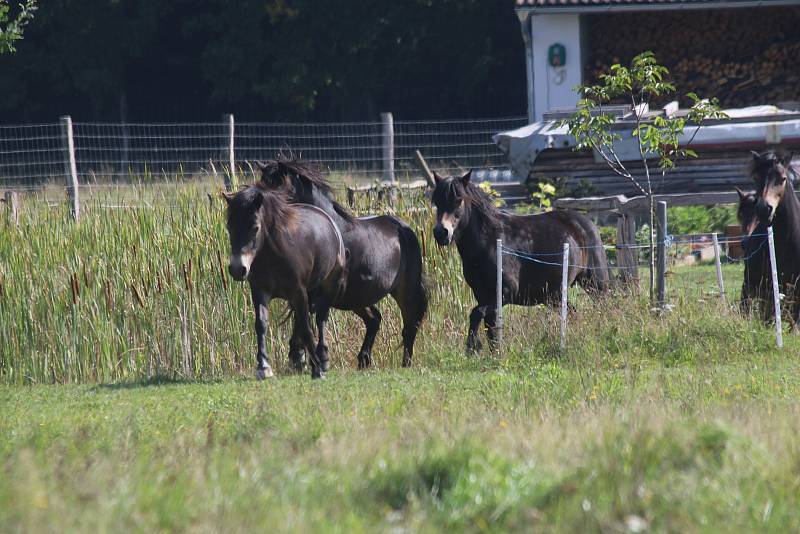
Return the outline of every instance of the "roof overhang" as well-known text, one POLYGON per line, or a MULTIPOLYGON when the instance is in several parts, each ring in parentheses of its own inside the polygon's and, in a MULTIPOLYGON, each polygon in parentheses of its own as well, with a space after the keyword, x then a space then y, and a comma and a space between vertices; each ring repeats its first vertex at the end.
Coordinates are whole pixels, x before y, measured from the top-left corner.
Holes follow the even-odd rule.
POLYGON ((800 6, 800 0, 713 0, 707 1, 665 0, 643 1, 632 0, 627 2, 570 3, 548 4, 534 4, 516 5, 516 11, 520 18, 532 14, 582 13, 589 14, 594 13, 599 14, 613 12, 633 12, 672 11, 726 9, 765 7, 800 6))

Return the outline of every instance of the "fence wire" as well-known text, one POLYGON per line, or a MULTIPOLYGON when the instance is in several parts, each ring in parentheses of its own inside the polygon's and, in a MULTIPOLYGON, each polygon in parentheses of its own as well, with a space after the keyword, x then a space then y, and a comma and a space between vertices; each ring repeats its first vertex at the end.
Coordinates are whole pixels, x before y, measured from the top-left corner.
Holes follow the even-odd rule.
MULTIPOLYGON (((231 130, 227 122, 211 123, 137 124, 73 122, 73 135, 78 176, 80 184, 124 184, 149 179, 189 178, 228 171, 231 130)), ((382 122, 336 123, 242 123, 233 124, 234 163, 238 169, 248 171, 250 162, 273 158, 280 151, 290 151, 306 160, 318 163, 329 172, 347 175, 355 179, 368 180, 381 178, 384 170, 383 146, 386 138, 382 122)), ((451 174, 472 168, 507 168, 505 157, 492 141, 492 135, 502 131, 517 128, 528 122, 524 117, 495 119, 443 121, 395 121, 393 139, 395 177, 403 179, 419 174, 414 167, 414 151, 421 150, 432 169, 451 174)), ((0 189, 38 189, 50 184, 63 185, 67 176, 67 153, 63 124, 47 124, 0 126, 0 189)))

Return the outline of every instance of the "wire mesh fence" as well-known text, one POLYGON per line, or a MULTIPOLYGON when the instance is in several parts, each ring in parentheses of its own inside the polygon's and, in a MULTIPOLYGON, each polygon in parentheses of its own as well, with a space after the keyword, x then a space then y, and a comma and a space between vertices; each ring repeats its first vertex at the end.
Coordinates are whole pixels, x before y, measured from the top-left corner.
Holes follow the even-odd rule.
MULTIPOLYGON (((147 180, 189 179, 228 172, 232 161, 236 168, 247 172, 254 161, 272 158, 280 151, 291 151, 294 155, 319 164, 328 172, 340 174, 355 181, 386 178, 387 156, 391 158, 395 178, 401 180, 418 177, 418 172, 413 165, 415 151, 420 150, 432 168, 444 173, 453 173, 472 168, 495 169, 507 167, 505 158, 492 141, 492 134, 526 125, 525 117, 496 119, 440 121, 396 121, 388 133, 384 122, 334 123, 236 123, 225 121, 214 123, 148 124, 97 123, 74 122, 72 127, 77 175, 81 184, 122 186, 147 180), (391 143, 392 151, 387 155, 387 143, 391 143)), ((0 189, 39 189, 49 185, 62 185, 69 174, 65 127, 64 121, 48 124, 0 126, 0 189)))

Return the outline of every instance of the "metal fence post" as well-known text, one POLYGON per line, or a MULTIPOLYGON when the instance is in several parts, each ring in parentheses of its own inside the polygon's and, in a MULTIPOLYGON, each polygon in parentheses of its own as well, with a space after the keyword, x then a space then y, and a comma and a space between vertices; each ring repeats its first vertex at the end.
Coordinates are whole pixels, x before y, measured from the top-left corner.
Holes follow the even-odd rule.
POLYGON ((60 120, 62 127, 62 143, 64 150, 65 157, 66 187, 71 207, 71 213, 75 221, 79 220, 80 212, 77 166, 76 163, 72 121, 70 116, 62 116, 60 120))
POLYGON ((769 225, 768 230, 768 245, 770 258, 771 276, 773 295, 774 310, 775 316, 776 342, 778 348, 783 348, 782 327, 781 315, 780 290, 777 274, 777 266, 774 243, 773 227, 769 225))
POLYGON ((560 339, 560 349, 563 351, 566 347, 566 333, 567 323, 568 301, 569 279, 569 251, 570 247, 568 242, 565 242, 563 246, 562 271, 561 296, 560 339))
POLYGON ((503 302, 502 297, 503 259, 502 238, 496 239, 496 319, 495 324, 496 338, 496 343, 499 351, 502 343, 503 325, 503 314, 502 310, 503 302))
POLYGON ((715 261, 716 271, 718 286, 721 303, 725 306, 725 297, 724 282, 722 273, 720 253, 720 249, 718 239, 718 235, 716 232, 712 234, 713 245, 714 247, 715 261))
POLYGON ((225 150, 225 158, 227 161, 228 169, 228 173, 224 175, 224 186, 226 191, 232 191, 236 180, 235 149, 235 131, 234 114, 223 114, 223 120, 227 128, 227 132, 225 150))
POLYGON ((389 112, 381 113, 382 131, 382 146, 383 180, 390 182, 395 182, 394 157, 394 132, 393 115, 389 112))
POLYGON ((666 249, 667 225, 667 203, 663 201, 658 201, 656 210, 657 220, 657 267, 656 294, 657 306, 663 309, 666 303, 665 299, 666 285, 667 252, 666 249))

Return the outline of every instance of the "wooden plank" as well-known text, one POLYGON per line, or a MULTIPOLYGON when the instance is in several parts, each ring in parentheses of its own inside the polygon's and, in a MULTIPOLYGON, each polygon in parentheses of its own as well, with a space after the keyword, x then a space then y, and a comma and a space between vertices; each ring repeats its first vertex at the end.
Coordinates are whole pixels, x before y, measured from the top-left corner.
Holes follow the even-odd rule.
MULTIPOLYGON (((629 213, 646 212, 649 206, 648 197, 640 196, 629 198, 624 195, 615 196, 575 198, 563 198, 554 200, 554 207, 562 209, 571 209, 583 211, 603 211, 616 210, 622 213, 629 213)), ((655 202, 664 201, 670 206, 712 205, 725 204, 736 204, 739 200, 739 195, 735 192, 714 192, 692 193, 662 194, 654 195, 655 202)))

